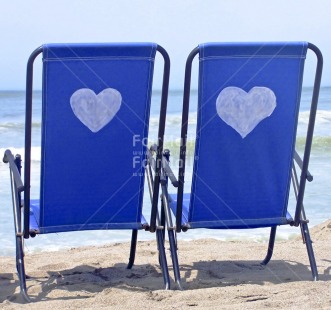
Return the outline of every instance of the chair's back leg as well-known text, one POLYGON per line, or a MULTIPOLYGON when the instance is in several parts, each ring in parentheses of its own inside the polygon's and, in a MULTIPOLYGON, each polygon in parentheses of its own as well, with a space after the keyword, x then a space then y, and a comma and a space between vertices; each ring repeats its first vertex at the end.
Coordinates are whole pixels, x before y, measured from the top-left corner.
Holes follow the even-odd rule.
MULTIPOLYGON (((170 278, 169 273, 166 256, 164 244, 164 228, 160 230, 160 221, 158 211, 157 209, 156 218, 156 227, 157 225, 156 234, 156 238, 159 255, 159 261, 165 285, 165 289, 170 289, 170 278)), ((151 202, 153 201, 153 186, 154 184, 151 163, 149 163, 146 167, 146 173, 150 196, 151 202)))
MULTIPOLYGON (((181 282, 179 265, 177 251, 177 244, 175 236, 175 228, 172 219, 168 199, 169 196, 168 191, 168 179, 169 177, 165 171, 163 166, 162 173, 161 184, 162 196, 161 200, 162 204, 162 212, 164 216, 165 220, 165 224, 167 228, 168 232, 168 236, 170 245, 171 256, 174 272, 175 280, 177 284, 179 289, 182 290, 181 282)), ((170 152, 167 150, 165 150, 163 155, 167 163, 169 163, 170 156, 170 152)))
POLYGON ((170 277, 169 275, 167 261, 165 251, 163 235, 161 228, 156 230, 157 243, 159 254, 159 261, 162 271, 165 287, 166 290, 170 289, 170 277))
POLYGON ((182 290, 181 282, 179 265, 177 251, 177 244, 175 238, 175 234, 174 230, 168 230, 168 234, 170 246, 171 255, 174 271, 175 280, 179 289, 182 290))
POLYGON ((274 247, 276 232, 277 227, 275 226, 271 228, 269 242, 268 247, 267 254, 265 258, 262 262, 261 264, 263 265, 267 265, 270 260, 272 256, 274 247))
POLYGON ((314 253, 312 243, 309 232, 308 225, 306 222, 301 222, 302 231, 304 235, 305 242, 307 250, 311 268, 313 279, 315 281, 319 280, 318 279, 318 274, 316 262, 314 253))
MULTIPOLYGON (((295 166, 295 162, 293 161, 292 171, 292 175, 291 180, 292 178, 292 184, 296 200, 298 199, 299 182, 298 177, 295 166)), ((306 220, 305 209, 304 211, 304 207, 302 204, 301 220, 306 220)), ((305 239, 304 232, 302 226, 303 225, 300 225, 301 233, 303 242, 305 243, 305 239)))
POLYGON ((170 247, 171 256, 173 267, 175 279, 179 289, 182 290, 180 275, 179 265, 177 251, 177 245, 174 233, 175 228, 174 228, 171 217, 169 209, 168 201, 166 197, 168 197, 167 185, 166 184, 162 184, 161 186, 162 190, 162 206, 165 218, 165 224, 167 228, 170 247))
MULTIPOLYGON (((307 250, 311 268, 313 279, 314 281, 318 280, 318 273, 312 243, 309 232, 305 210, 303 204, 301 208, 300 227, 303 241, 306 245, 307 250)), ((295 167, 295 166, 293 162, 292 175, 292 182, 296 199, 298 199, 299 183, 298 176, 295 167)))

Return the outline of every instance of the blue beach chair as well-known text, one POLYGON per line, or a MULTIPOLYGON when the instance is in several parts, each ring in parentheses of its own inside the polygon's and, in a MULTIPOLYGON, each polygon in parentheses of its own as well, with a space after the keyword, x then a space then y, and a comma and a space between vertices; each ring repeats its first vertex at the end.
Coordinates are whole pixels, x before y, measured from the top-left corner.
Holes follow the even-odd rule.
MULTIPOLYGON (((18 154, 15 158, 9 150, 5 151, 4 161, 9 162, 13 195, 17 254, 16 258, 22 296, 28 301, 23 253, 23 238, 43 234, 74 231, 123 229, 132 230, 132 237, 128 269, 132 267, 134 261, 138 230, 149 230, 149 225, 142 214, 145 168, 145 163, 148 151, 145 145, 148 137, 149 121, 155 55, 158 51, 164 59, 163 78, 158 143, 156 150, 159 162, 162 156, 163 141, 168 90, 170 62, 167 52, 159 45, 151 43, 131 44, 46 44, 34 51, 29 58, 27 69, 26 122, 24 182, 20 178, 21 159, 18 154), (31 148, 33 73, 34 61, 40 53, 43 57, 42 129, 40 195, 39 199, 30 199, 31 148)), ((166 288, 169 288, 169 278, 161 231, 155 222, 160 261, 166 288)), ((152 209, 157 208, 160 177, 157 170, 151 189, 152 209)))
MULTIPOLYGON (((281 43, 210 43, 200 45, 191 52, 186 63, 181 136, 179 176, 177 181, 170 169, 165 156, 163 174, 165 178, 169 177, 178 190, 176 195, 168 195, 166 185, 162 185, 163 191, 163 207, 167 210, 171 209, 176 217, 176 225, 168 228, 179 232, 197 228, 222 229, 239 229, 271 227, 269 246, 263 264, 267 264, 271 258, 274 246, 277 225, 300 226, 307 249, 313 278, 318 279, 317 269, 303 204, 306 181, 312 181, 308 168, 322 69, 322 56, 318 48, 309 43, 302 42, 294 43, 283 42, 281 43), (306 142, 302 161, 295 149, 296 135, 305 58, 308 49, 313 51, 318 59, 306 142), (199 76, 196 138, 191 189, 190 193, 184 192, 185 170, 187 156, 186 151, 192 60, 199 54, 199 76), (295 215, 291 216, 288 211, 289 193, 292 178, 296 199, 295 215), (302 175, 297 176, 298 166, 302 175)), ((176 243, 172 242, 171 247, 176 253, 176 243)), ((178 266, 174 266, 178 278, 179 274, 178 266)))

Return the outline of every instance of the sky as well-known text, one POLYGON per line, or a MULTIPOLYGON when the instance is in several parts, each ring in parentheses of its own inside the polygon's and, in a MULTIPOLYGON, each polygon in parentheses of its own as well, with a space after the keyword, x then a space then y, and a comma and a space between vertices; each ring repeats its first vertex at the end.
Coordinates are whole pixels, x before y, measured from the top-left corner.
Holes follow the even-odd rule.
MULTIPOLYGON (((29 56, 34 49, 45 43, 114 42, 156 42, 167 50, 171 59, 170 89, 179 90, 183 88, 184 71, 186 59, 191 50, 200 43, 209 42, 258 41, 308 41, 319 47, 324 57, 323 86, 331 86, 331 39, 330 35, 331 23, 331 0, 325 0, 159 0, 58 0, 54 1, 40 0, 0 0, 0 90, 20 90, 25 88, 26 63, 29 56)), ((312 74, 314 70, 315 58, 314 54, 308 54, 304 86, 310 86, 313 82, 312 74)), ((35 88, 40 88, 40 80, 36 77, 35 88)), ((39 69, 39 60, 36 67, 36 73, 39 69)))

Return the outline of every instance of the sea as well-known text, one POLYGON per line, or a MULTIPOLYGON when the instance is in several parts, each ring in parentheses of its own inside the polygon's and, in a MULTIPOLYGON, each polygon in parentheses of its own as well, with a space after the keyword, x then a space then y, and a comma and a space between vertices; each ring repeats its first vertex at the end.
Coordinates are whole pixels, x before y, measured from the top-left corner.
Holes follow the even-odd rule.
MULTIPOLYGON (((306 213, 310 223, 310 228, 331 218, 331 87, 321 87, 309 170, 314 178, 313 182, 307 183, 304 204, 306 213)), ((25 91, 0 91, 0 153, 1 159, 6 149, 11 149, 14 154, 21 154, 24 160, 25 93, 25 91)), ((26 240, 24 244, 26 253, 34 253, 44 251, 51 251, 86 246, 130 241, 131 231, 88 231, 41 235, 26 240)), ((14 226, 8 165, 0 161, 0 256, 15 256, 14 226)), ((165 147, 171 150, 171 164, 176 175, 178 168, 179 144, 182 102, 182 90, 169 92, 165 138, 165 147)), ((248 240, 258 242, 268 242, 269 229, 235 230, 215 230, 199 229, 177 234, 178 239, 183 241, 201 238, 213 238, 221 240, 248 240)), ((41 91, 35 91, 33 97, 32 156, 31 197, 38 198, 39 188, 40 166, 41 100, 41 91)), ((306 134, 312 91, 312 87, 305 87, 302 92, 298 128, 297 151, 302 154, 304 143, 304 135, 306 134)), ((192 90, 189 121, 188 144, 188 152, 187 181, 192 168, 195 136, 197 92, 192 90)), ((156 141, 158 127, 160 104, 160 91, 153 91, 149 133, 150 144, 156 141)), ((286 240, 300 236, 300 230, 295 227, 283 226, 278 229, 277 240, 286 240)), ((144 196, 144 214, 148 217, 150 210, 150 200, 147 187, 144 196)), ((155 234, 143 231, 138 234, 139 240, 151 240, 155 238, 155 234)), ((295 208, 295 200, 291 191, 290 210, 295 208)), ((186 182, 185 187, 190 190, 190 182, 186 182)), ((175 193, 175 188, 169 191, 175 193)))

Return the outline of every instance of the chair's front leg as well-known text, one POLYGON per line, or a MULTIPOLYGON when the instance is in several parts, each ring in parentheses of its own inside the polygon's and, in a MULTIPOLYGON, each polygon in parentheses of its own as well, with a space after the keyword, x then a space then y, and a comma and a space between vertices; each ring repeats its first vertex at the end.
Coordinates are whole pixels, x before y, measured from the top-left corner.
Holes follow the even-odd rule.
POLYGON ((137 240, 138 230, 135 229, 133 230, 132 231, 131 243, 130 250, 129 262, 127 266, 127 269, 131 269, 134 263, 135 259, 136 250, 137 240))
POLYGON ((31 301, 27 293, 26 282, 26 278, 24 262, 23 241, 23 236, 21 235, 16 235, 16 266, 18 274, 20 286, 20 290, 21 294, 26 302, 31 302, 31 301))
POLYGON ((269 241, 268 246, 267 254, 265 258, 262 262, 261 264, 263 265, 267 265, 271 258, 273 254, 274 245, 275 241, 276 231, 277 227, 275 226, 271 228, 269 241))

